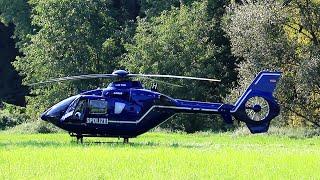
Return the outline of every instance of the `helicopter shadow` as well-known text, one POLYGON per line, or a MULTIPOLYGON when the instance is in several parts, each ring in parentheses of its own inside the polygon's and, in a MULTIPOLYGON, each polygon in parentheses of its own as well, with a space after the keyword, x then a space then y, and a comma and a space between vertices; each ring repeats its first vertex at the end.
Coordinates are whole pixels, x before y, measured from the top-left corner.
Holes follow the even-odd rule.
MULTIPOLYGON (((120 142, 110 142, 98 141, 96 142, 83 142, 82 144, 87 145, 106 145, 114 147, 129 147, 127 146, 134 147, 161 147, 180 148, 202 148, 210 146, 210 144, 191 144, 173 143, 166 143, 150 142, 133 142, 125 143, 118 141, 120 142)), ((81 143, 73 142, 80 145, 81 143)))
POLYGON ((0 142, 0 148, 13 147, 41 147, 58 146, 56 147, 65 145, 64 143, 60 143, 52 141, 43 141, 45 142, 41 141, 42 142, 37 141, 29 140, 31 141, 14 142, 0 142))
POLYGON ((77 147, 82 146, 90 146, 95 147, 93 146, 113 147, 121 148, 122 147, 131 147, 135 148, 146 147, 151 147, 155 148, 159 147, 178 148, 202 148, 210 146, 212 144, 193 144, 175 143, 177 142, 172 143, 168 142, 169 143, 151 142, 152 141, 144 142, 134 142, 124 143, 120 141, 110 141, 112 142, 104 141, 89 141, 81 143, 76 141, 72 140, 68 142, 44 141, 28 140, 30 141, 26 141, 14 142, 10 141, 4 142, 0 142, 0 148, 3 149, 15 147, 34 147, 38 148, 51 147, 58 147, 56 148, 64 147, 68 147, 73 146, 77 147))

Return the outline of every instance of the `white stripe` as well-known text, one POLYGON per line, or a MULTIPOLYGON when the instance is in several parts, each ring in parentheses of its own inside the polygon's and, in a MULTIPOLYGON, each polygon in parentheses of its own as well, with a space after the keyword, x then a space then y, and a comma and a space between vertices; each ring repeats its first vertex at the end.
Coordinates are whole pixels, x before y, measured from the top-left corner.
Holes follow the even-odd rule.
MULTIPOLYGON (((232 112, 230 113, 236 112, 238 108, 239 108, 242 103, 251 92, 253 90, 251 89, 248 91, 247 92, 242 99, 240 96, 239 101, 241 98, 241 100, 234 110, 229 111, 232 112)), ((237 100, 237 102, 236 105, 238 102, 237 100)))
POLYGON ((260 80, 263 76, 267 75, 271 75, 280 76, 280 74, 276 73, 262 73, 258 79, 256 80, 254 84, 256 85, 260 80))
MULTIPOLYGON (((237 105, 235 109, 231 111, 229 111, 233 113, 237 111, 240 106, 246 98, 250 93, 253 90, 251 89, 248 91, 247 90, 249 89, 246 90, 247 92, 245 95, 240 97, 235 104, 236 105, 237 105)), ((274 73, 262 73, 257 80, 254 81, 255 86, 257 84, 258 84, 262 77, 266 75, 280 76, 282 74, 274 73)), ((249 88, 251 85, 250 83, 250 85, 249 88)))
POLYGON ((137 124, 141 122, 153 109, 158 107, 159 108, 177 109, 184 110, 198 110, 202 111, 217 112, 218 110, 223 104, 217 109, 210 109, 194 108, 185 107, 169 106, 165 106, 155 105, 150 108, 139 120, 135 121, 110 121, 110 120, 107 122, 112 123, 120 123, 120 124, 124 123, 133 124, 137 124))

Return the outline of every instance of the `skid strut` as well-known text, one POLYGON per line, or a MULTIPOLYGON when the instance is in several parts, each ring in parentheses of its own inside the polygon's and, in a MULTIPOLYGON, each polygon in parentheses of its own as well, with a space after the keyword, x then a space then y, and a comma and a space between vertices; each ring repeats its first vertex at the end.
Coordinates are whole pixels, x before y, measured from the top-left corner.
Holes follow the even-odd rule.
POLYGON ((81 135, 77 135, 76 137, 77 139, 77 143, 79 143, 79 139, 81 144, 83 143, 83 136, 81 135))

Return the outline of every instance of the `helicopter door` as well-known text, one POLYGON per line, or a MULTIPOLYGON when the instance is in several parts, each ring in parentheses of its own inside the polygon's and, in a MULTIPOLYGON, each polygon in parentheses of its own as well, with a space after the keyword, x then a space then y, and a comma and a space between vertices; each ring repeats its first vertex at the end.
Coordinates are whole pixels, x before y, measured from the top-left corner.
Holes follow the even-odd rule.
POLYGON ((86 120, 87 125, 88 124, 108 124, 108 102, 105 100, 107 99, 93 99, 89 101, 88 107, 89 113, 86 120))

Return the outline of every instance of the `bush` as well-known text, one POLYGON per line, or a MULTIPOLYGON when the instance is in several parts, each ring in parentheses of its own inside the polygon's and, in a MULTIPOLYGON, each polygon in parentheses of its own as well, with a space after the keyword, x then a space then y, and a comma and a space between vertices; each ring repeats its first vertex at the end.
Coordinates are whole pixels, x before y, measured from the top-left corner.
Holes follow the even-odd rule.
POLYGON ((64 131, 60 129, 49 123, 42 121, 35 121, 33 122, 26 122, 12 128, 7 131, 7 132, 12 133, 30 134, 39 133, 45 133, 43 134, 50 133, 55 133, 64 131))
MULTIPOLYGON (((295 128, 283 127, 271 126, 268 132, 264 134, 269 135, 283 137, 287 137, 296 139, 307 138, 311 138, 316 136, 320 136, 320 130, 315 128, 304 128, 306 127, 295 128)), ((241 127, 237 129, 232 133, 236 136, 240 136, 249 135, 251 134, 247 127, 241 127)))
POLYGON ((8 128, 13 127, 20 124, 25 122, 29 119, 27 115, 25 113, 25 108, 23 108, 7 104, 4 104, 4 106, 2 110, 0 110, 0 130, 3 130, 8 128))

